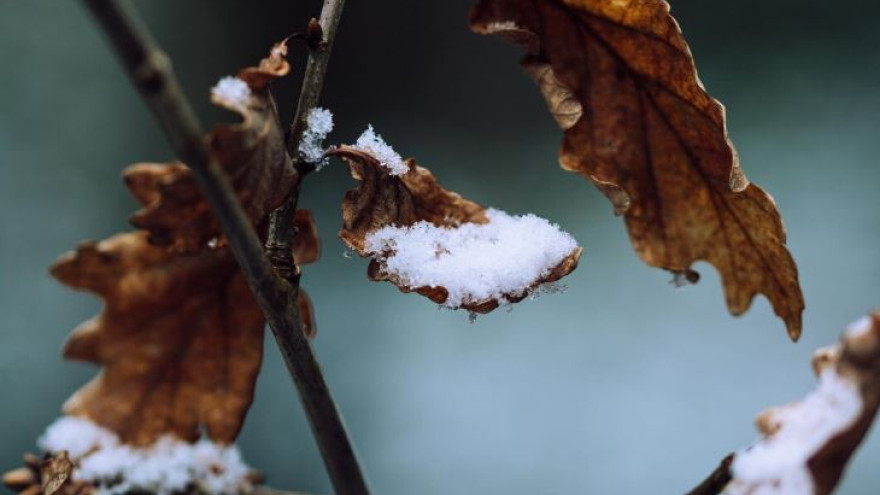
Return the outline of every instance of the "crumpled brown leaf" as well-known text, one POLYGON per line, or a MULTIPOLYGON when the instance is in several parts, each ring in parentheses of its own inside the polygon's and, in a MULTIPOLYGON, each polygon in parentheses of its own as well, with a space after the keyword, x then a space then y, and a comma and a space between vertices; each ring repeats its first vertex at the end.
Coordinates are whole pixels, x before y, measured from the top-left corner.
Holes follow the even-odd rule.
POLYGON ((729 495, 747 495, 753 493, 792 493, 783 490, 793 480, 791 467, 806 471, 809 481, 810 495, 827 495, 833 492, 839 482, 849 460, 865 437, 875 419, 880 403, 880 313, 875 313, 849 326, 838 344, 818 350, 813 356, 813 368, 818 376, 831 372, 835 379, 849 385, 860 398, 860 407, 850 421, 831 431, 821 425, 830 413, 805 409, 818 407, 835 410, 835 414, 840 414, 842 399, 826 392, 822 402, 806 400, 769 409, 758 416, 757 425, 764 437, 762 441, 736 456, 749 456, 750 450, 775 441, 788 443, 784 449, 776 447, 790 457, 801 453, 792 451, 794 439, 801 445, 817 445, 814 450, 802 453, 807 456, 805 464, 792 466, 791 459, 780 459, 778 472, 771 471, 768 466, 762 466, 760 481, 748 478, 744 479, 738 471, 738 460, 735 456, 732 466, 733 479, 722 493, 729 495), (799 423, 797 433, 815 438, 795 438, 789 432, 784 439, 776 440, 777 434, 791 422, 799 423), (803 419, 794 422, 793 417, 809 418, 809 424, 803 419))
MULTIPOLYGON (((284 57, 287 49, 283 41, 272 48, 270 56, 260 62, 259 67, 244 68, 237 77, 246 83, 252 92, 246 107, 214 94, 211 99, 217 104, 242 116, 241 123, 217 126, 207 137, 211 153, 228 175, 252 223, 257 227, 263 223, 267 214, 282 204, 290 189, 297 179, 297 172, 286 148, 284 130, 280 122, 275 102, 268 87, 271 81, 286 75, 290 68, 284 57)), ((199 191, 192 172, 181 163, 158 164, 144 163, 130 166, 123 175, 131 191, 145 203, 145 207, 130 218, 133 225, 150 232, 150 241, 157 245, 168 246, 183 252, 194 252, 204 249, 210 241, 217 239, 222 246, 223 240, 219 227, 199 191), (141 190, 145 185, 152 194, 147 197, 141 190)))
MULTIPOLYGON (((408 226, 424 220, 440 227, 454 228, 466 223, 484 224, 489 221, 484 207, 442 187, 429 170, 416 164, 412 159, 407 160, 408 172, 400 175, 393 175, 370 153, 351 147, 344 146, 331 151, 327 155, 342 158, 348 165, 352 177, 359 181, 358 187, 346 192, 342 207, 343 225, 339 232, 340 238, 352 249, 365 258, 372 255, 366 248, 366 239, 369 234, 386 226, 408 226)), ((390 281, 403 292, 416 292, 439 304, 447 301, 448 291, 443 287, 410 287, 393 274, 387 273, 381 260, 372 258, 368 267, 368 277, 374 281, 390 281)), ((545 283, 554 282, 567 275, 576 268, 582 250, 578 248, 543 278, 521 292, 506 295, 507 302, 517 302, 527 297, 530 291, 545 283)), ((498 299, 467 302, 460 308, 479 313, 487 313, 499 307, 498 299)))
POLYGON ((707 260, 721 272, 728 307, 735 316, 746 311, 757 292, 766 295, 793 339, 799 338, 804 305, 795 264, 785 246, 786 234, 772 197, 744 177, 735 151, 728 138, 723 106, 707 94, 696 74, 691 53, 665 0, 477 0, 471 14, 471 27, 476 33, 497 35, 525 47, 528 53, 522 64, 545 96, 551 113, 565 133, 559 159, 563 168, 588 178, 610 198, 617 212, 624 215, 634 249, 647 264, 684 274, 696 260, 707 260))

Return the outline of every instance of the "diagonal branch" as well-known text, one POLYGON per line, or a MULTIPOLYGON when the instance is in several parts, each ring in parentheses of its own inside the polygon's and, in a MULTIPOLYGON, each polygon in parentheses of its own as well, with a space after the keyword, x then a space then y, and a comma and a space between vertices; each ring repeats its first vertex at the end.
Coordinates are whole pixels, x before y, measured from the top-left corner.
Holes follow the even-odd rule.
MULTIPOLYGON (((207 149, 201 125, 179 85, 168 58, 141 23, 116 0, 82 0, 108 37, 127 73, 158 121, 178 158, 192 168, 200 189, 226 235, 232 250, 272 330, 297 389, 336 494, 341 495, 367 495, 369 491, 341 418, 311 347, 304 334, 296 299, 296 276, 289 283, 277 275, 233 191, 228 179, 207 149)), ((334 1, 326 0, 325 9, 334 1)), ((291 196, 296 197, 297 188, 291 196)))
POLYGON ((733 462, 734 454, 729 454, 722 460, 718 466, 708 477, 692 490, 685 495, 720 495, 732 478, 730 470, 731 463, 733 462))

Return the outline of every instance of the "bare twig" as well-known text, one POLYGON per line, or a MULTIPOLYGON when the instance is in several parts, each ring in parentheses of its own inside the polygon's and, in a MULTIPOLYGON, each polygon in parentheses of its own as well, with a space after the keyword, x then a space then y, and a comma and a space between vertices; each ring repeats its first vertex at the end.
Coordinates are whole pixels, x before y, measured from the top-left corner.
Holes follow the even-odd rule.
MULTIPOLYGON (((296 110, 287 139, 288 152, 296 162, 300 177, 312 171, 314 165, 299 159, 299 147, 306 129, 308 116, 310 112, 318 103, 323 86, 331 51, 344 5, 344 0, 324 0, 319 22, 310 21, 308 32, 310 37, 309 54, 296 110)), ((282 207, 271 213, 266 247, 272 262, 280 274, 290 274, 295 278, 298 273, 292 253, 294 231, 292 227, 300 190, 300 183, 298 180, 282 207)))
POLYGON ((732 478, 730 470, 731 463, 733 462, 734 454, 730 454, 724 458, 716 469, 702 482, 699 485, 685 495, 720 495, 732 478))
POLYGON ((369 492, 343 423, 310 345, 304 335, 296 298, 296 287, 276 275, 224 172, 211 156, 205 144, 202 127, 179 85, 168 58, 141 24, 115 0, 83 0, 110 40, 126 71, 157 119, 178 158, 192 168, 200 189, 222 228, 253 292, 271 328, 295 383, 334 488, 337 495, 365 495, 369 492))

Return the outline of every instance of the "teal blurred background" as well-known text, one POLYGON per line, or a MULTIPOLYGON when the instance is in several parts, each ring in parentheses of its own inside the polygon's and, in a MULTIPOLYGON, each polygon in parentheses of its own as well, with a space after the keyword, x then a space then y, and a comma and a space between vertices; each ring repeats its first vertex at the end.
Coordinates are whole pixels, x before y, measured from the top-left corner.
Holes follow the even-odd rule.
MULTIPOLYGON (((440 311, 426 299, 366 280, 364 261, 345 258, 337 237, 340 199, 352 183, 340 163, 308 178, 302 203, 315 211, 323 241, 323 261, 306 268, 303 282, 314 300, 320 330, 315 346, 377 495, 683 493, 706 475, 723 455, 756 439, 752 417, 766 407, 800 398, 814 386, 808 359, 815 348, 835 341, 842 327, 880 304, 880 3, 873 0, 673 1, 673 8, 695 53, 704 83, 728 107, 731 133, 748 176, 773 194, 784 216, 807 302, 803 341, 793 346, 763 297, 742 319, 727 315, 716 271, 703 263, 701 284, 675 290, 667 273, 644 266, 632 251, 622 222, 592 185, 557 168, 559 134, 535 88, 518 67, 520 49, 467 31, 468 1, 348 1, 322 100, 337 116, 332 142, 351 142, 370 122, 404 155, 416 156, 449 187, 475 200, 516 213, 533 212, 551 219, 573 234, 586 249, 580 268, 566 280, 569 290, 468 322, 465 313, 440 311)), ((7 0, 0 2, 0 251, 0 387, 6 398, 0 412, 0 469, 14 467, 69 394, 95 374, 95 367, 62 361, 57 353, 69 330, 101 308, 96 298, 64 289, 46 274, 51 260, 83 239, 99 239, 128 228, 126 218, 135 207, 118 177, 130 162, 170 160, 169 149, 93 24, 76 2, 7 0)), ((301 28, 320 8, 320 1, 144 0, 135 4, 174 59, 179 76, 206 123, 233 118, 208 105, 208 90, 218 79, 260 59, 273 42, 301 28)), ((269 341, 256 399, 240 441, 247 461, 264 471, 275 487, 329 494, 330 487, 294 391, 273 344, 269 341)), ((880 488, 880 434, 874 431, 854 460, 840 494, 877 494, 880 488)), ((285 118, 290 116, 304 59, 301 48, 293 47, 294 76, 278 85, 285 118)))

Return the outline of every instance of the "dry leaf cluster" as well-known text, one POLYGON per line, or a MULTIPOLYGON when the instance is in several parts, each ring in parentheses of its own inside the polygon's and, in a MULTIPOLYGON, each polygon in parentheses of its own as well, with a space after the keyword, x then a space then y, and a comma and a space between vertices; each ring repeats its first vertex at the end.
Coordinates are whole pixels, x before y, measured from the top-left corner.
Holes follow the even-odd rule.
MULTIPOLYGON (((795 341, 800 336, 804 303, 782 220, 771 196, 746 179, 728 134, 724 107, 709 95, 698 77, 691 52, 665 0, 476 0, 469 19, 472 31, 506 38, 527 50, 522 67, 534 79, 564 137, 559 154, 560 166, 589 180, 605 194, 626 223, 634 250, 646 263, 694 280, 693 264, 704 259, 720 271, 728 308, 734 315, 746 312, 756 294, 765 295, 795 341)), ((183 163, 140 163, 125 170, 125 183, 143 207, 130 218, 137 230, 82 245, 58 259, 51 272, 64 285, 98 294, 106 303, 100 314, 77 327, 63 348, 65 357, 100 364, 101 373, 66 402, 65 413, 85 417, 135 446, 149 445, 167 433, 191 442, 204 433, 218 443, 232 443, 243 425, 262 357, 264 319, 191 172, 183 163)), ((343 196, 341 239, 360 256, 373 257, 367 270, 370 280, 388 280, 404 292, 417 292, 442 305, 450 294, 443 286, 412 286, 392 272, 366 248, 368 236, 385 227, 408 227, 423 221, 446 229, 489 222, 486 208, 442 187, 430 171, 407 159, 405 172, 388 169, 374 152, 344 145, 326 154, 344 160, 358 185, 343 196)), ((238 123, 217 127, 206 137, 212 156, 228 175, 253 227, 265 239, 268 214, 283 203, 300 179, 269 85, 290 72, 284 41, 256 66, 238 72, 235 95, 215 91, 212 101, 242 117, 238 123)), ((847 333, 839 345, 816 355, 816 371, 831 370, 859 390, 863 406, 857 418, 822 445, 806 464, 817 495, 831 493, 845 465, 872 422, 880 400, 880 317, 874 315, 867 330, 847 333)), ((90 487, 69 482, 72 467, 62 452, 45 460, 25 457, 26 468, 7 473, 3 482, 24 493, 77 495, 90 487)), ((531 285, 499 297, 467 302, 462 308, 482 313, 522 299, 542 283, 556 281, 574 271, 582 251, 578 248, 531 285)), ((316 261, 321 250, 312 214, 302 209, 296 212, 294 257, 299 265, 316 261)), ((774 410, 761 417, 760 429, 771 442, 785 418, 774 410)), ((307 335, 315 334, 312 306, 302 289, 298 301, 307 335)), ((762 494, 761 487, 735 478, 727 488, 731 494, 762 494)))

